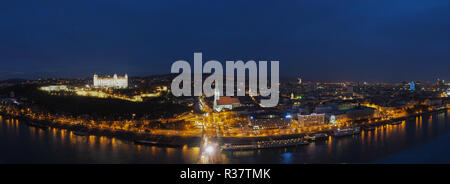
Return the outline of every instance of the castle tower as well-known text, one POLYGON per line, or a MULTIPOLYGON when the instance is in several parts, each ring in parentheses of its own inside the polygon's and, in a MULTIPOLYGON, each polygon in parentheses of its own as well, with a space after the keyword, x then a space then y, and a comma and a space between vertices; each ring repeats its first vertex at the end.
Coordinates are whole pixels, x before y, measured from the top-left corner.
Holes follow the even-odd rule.
POLYGON ((123 87, 126 88, 128 88, 128 76, 129 75, 125 74, 124 79, 125 77, 123 87))
POLYGON ((118 84, 118 77, 116 73, 113 75, 113 84, 114 86, 118 86, 119 82, 118 84))
POLYGON ((98 86, 98 75, 95 73, 94 72, 93 81, 94 88, 98 86))

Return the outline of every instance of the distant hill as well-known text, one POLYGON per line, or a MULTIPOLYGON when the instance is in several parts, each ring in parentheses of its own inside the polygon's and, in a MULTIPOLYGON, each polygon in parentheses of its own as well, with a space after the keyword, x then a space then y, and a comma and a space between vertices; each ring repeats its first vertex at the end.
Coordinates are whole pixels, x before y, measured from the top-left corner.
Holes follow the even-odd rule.
POLYGON ((28 79, 16 78, 12 78, 10 79, 5 80, 1 81, 0 82, 1 83, 17 83, 26 82, 27 80, 28 79))

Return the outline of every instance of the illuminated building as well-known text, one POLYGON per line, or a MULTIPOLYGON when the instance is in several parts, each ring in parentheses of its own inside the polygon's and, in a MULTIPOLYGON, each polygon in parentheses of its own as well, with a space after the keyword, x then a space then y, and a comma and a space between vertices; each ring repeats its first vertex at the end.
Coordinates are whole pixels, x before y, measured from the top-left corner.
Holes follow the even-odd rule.
POLYGON ((325 120, 325 114, 318 114, 312 113, 314 114, 307 115, 303 115, 299 114, 298 117, 298 121, 301 126, 306 126, 304 127, 311 126, 315 126, 322 125, 326 123, 325 120))
POLYGON ((220 94, 218 90, 216 89, 215 88, 214 95, 214 110, 218 112, 222 111, 224 109, 232 110, 232 109, 240 106, 240 102, 238 98, 228 97, 230 96, 224 96, 220 97, 220 94))
POLYGON ((97 73, 96 75, 95 73, 93 79, 94 88, 127 88, 128 86, 128 77, 126 73, 123 77, 116 76, 118 75, 116 74, 115 73, 113 77, 98 77, 97 73))
POLYGON ((376 109, 368 107, 359 107, 350 109, 343 110, 339 110, 332 113, 334 117, 334 119, 331 119, 330 117, 330 124, 332 121, 337 122, 344 122, 350 120, 360 120, 373 118, 376 109))
POLYGON ((44 86, 40 88, 41 90, 49 92, 54 91, 69 91, 68 87, 65 85, 51 85, 49 86, 44 86))
POLYGON ((289 125, 290 119, 282 118, 278 117, 270 118, 255 118, 250 117, 249 124, 254 130, 263 129, 278 129, 284 127, 288 127, 289 125))
POLYGON ((330 120, 330 124, 335 125, 336 125, 336 119, 335 115, 331 115, 330 120))
POLYGON ((415 89, 415 84, 413 80, 411 83, 410 81, 410 91, 414 91, 415 89))

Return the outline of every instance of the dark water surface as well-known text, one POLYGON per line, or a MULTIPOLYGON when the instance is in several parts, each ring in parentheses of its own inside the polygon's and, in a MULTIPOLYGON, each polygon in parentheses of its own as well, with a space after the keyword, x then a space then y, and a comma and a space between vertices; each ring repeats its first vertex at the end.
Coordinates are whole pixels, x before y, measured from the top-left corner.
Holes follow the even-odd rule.
MULTIPOLYGON (((221 163, 450 163, 450 121, 447 116, 448 111, 418 117, 406 121, 399 125, 386 125, 371 131, 364 131, 359 135, 340 138, 330 138, 326 141, 316 142, 309 145, 290 148, 250 151, 224 152, 220 154, 221 163)), ((136 145, 131 142, 112 138, 93 136, 77 136, 69 131, 53 128, 46 130, 28 126, 15 119, 5 119, 1 116, 0 123, 0 163, 197 163, 199 156, 199 147, 170 148, 136 145)))

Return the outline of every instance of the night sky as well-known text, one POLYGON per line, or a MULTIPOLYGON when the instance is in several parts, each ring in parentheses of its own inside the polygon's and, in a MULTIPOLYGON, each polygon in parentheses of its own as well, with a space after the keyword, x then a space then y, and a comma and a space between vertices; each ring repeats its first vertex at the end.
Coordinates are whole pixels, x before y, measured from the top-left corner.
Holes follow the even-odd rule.
POLYGON ((374 81, 395 82, 403 80, 434 81, 438 78, 450 80, 450 0, 325 0, 295 1, 246 1, 242 0, 218 2, 209 0, 201 1, 173 0, 150 1, 128 0, 76 0, 70 2, 58 0, 0 1, 0 80, 11 78, 64 77, 89 77, 95 72, 100 74, 127 73, 131 76, 143 76, 170 73, 171 63, 179 59, 193 61, 193 52, 203 52, 204 61, 214 59, 224 62, 228 60, 280 60, 280 72, 283 77, 293 77, 300 76, 305 80, 334 81, 350 80, 355 81, 374 81))

